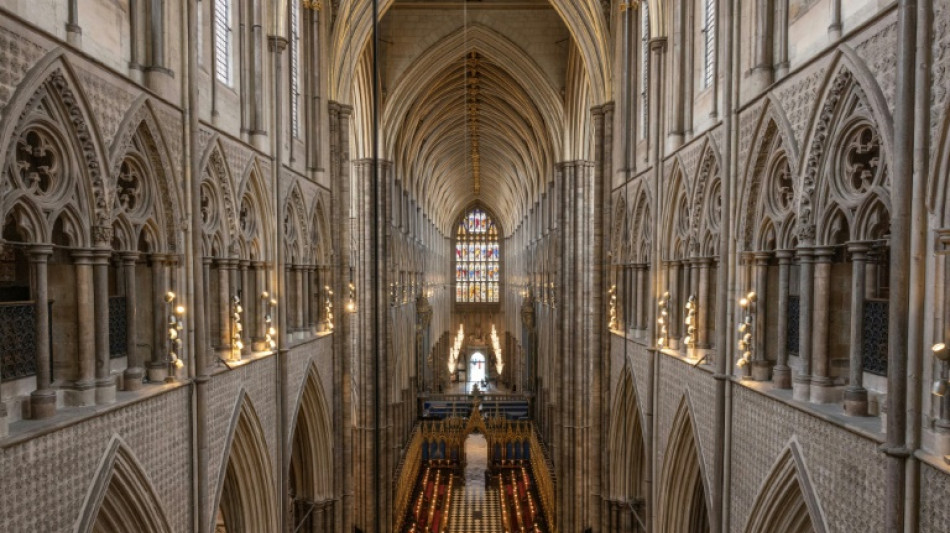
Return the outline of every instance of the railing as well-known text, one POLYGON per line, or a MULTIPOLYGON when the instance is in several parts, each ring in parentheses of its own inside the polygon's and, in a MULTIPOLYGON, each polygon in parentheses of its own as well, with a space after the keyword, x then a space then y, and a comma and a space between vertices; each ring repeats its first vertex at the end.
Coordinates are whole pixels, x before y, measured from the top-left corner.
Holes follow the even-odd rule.
POLYGON ((863 358, 863 366, 865 371, 877 375, 886 376, 888 364, 887 357, 888 331, 888 299, 867 299, 864 305, 863 328, 863 344, 862 348, 863 358))
MULTIPOLYGON (((36 375, 35 307, 33 301, 0 302, 0 373, 3 381, 9 381, 36 375)), ((53 369, 52 314, 53 300, 49 300, 48 305, 49 329, 49 358, 50 368, 53 369)), ((51 382, 54 377, 50 375, 51 382)))
POLYGON ((35 307, 32 301, 4 303, 0 304, 0 356, 2 363, 0 370, 3 382, 36 375, 35 307))
POLYGON ((127 355, 127 333, 128 329, 127 318, 127 297, 123 296, 109 297, 109 313, 108 317, 109 325, 109 340, 110 358, 119 358, 127 355))

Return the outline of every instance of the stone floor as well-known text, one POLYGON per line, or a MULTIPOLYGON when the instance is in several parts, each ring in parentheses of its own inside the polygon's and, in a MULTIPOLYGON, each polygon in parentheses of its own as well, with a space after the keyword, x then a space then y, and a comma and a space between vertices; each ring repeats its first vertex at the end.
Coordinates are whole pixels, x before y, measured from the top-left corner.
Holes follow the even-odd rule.
POLYGON ((485 489, 485 473, 487 469, 487 441, 483 435, 470 435, 465 443, 466 465, 463 486, 459 487, 455 493, 450 512, 449 533, 503 533, 499 498, 496 488, 485 489))

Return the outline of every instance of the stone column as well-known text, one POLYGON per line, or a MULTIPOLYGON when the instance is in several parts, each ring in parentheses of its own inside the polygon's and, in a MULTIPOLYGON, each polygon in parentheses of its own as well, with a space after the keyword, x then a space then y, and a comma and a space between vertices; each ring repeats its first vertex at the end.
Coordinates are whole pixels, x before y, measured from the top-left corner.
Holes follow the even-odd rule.
POLYGON ((776 251, 779 266, 777 329, 776 341, 777 345, 777 358, 776 365, 773 369, 773 382, 777 388, 788 389, 792 388, 791 379, 791 371, 788 365, 788 353, 787 349, 788 331, 788 307, 790 288, 790 264, 794 252, 787 250, 776 251))
POLYGON ((697 332, 697 348, 707 349, 711 348, 709 336, 710 331, 709 324, 710 308, 712 304, 710 296, 710 268, 712 260, 709 258, 703 258, 698 260, 699 274, 699 294, 697 298, 698 307, 696 317, 698 321, 697 332))
POLYGON ((86 406, 95 404, 96 362, 95 325, 95 306, 93 290, 92 254, 91 250, 74 250, 72 254, 76 284, 75 291, 77 334, 76 352, 78 364, 78 377, 67 397, 71 405, 86 406))
POLYGON ((33 272, 33 294, 35 323, 36 390, 32 391, 30 397, 31 418, 36 419, 48 418, 54 415, 56 411, 56 393, 51 387, 50 335, 49 322, 47 261, 52 254, 52 245, 31 245, 29 252, 29 256, 33 272))
POLYGON ((814 276, 813 249, 808 247, 798 249, 800 264, 799 274, 800 278, 800 306, 799 329, 799 356, 801 364, 801 372, 793 377, 793 395, 795 400, 806 401, 810 399, 810 384, 812 348, 812 327, 814 276))
POLYGON ((116 379, 111 373, 109 318, 108 269, 112 251, 108 249, 96 249, 93 253, 95 324, 96 365, 95 369, 96 385, 96 404, 100 405, 114 403, 116 398, 116 379))
MULTIPOLYGON (((202 259, 202 271, 204 294, 204 300, 207 312, 207 317, 205 321, 206 327, 206 340, 207 344, 206 349, 209 356, 214 353, 213 345, 214 341, 213 339, 211 314, 213 310, 212 303, 214 300, 212 292, 213 288, 211 284, 211 270, 213 258, 205 256, 202 259)), ((209 360, 214 362, 214 359, 209 360)))
POLYGON ((135 252, 124 252, 120 255, 123 267, 124 287, 126 301, 127 341, 126 345, 127 357, 127 367, 124 373, 124 390, 130 391, 141 388, 144 375, 144 365, 142 356, 137 347, 138 334, 136 325, 138 306, 135 273, 135 267, 139 254, 135 252))
POLYGON ((310 314, 312 302, 311 277, 312 266, 308 265, 300 265, 298 274, 299 278, 298 284, 301 288, 301 305, 302 309, 301 324, 301 329, 311 332, 311 325, 310 314))
POLYGON ((294 320, 297 330, 302 330, 305 326, 303 319, 306 306, 307 296, 303 284, 303 276, 305 268, 303 265, 294 265, 294 282, 296 285, 297 297, 294 301, 294 320))
POLYGON ((153 331, 152 354, 151 360, 148 366, 148 379, 152 382, 163 382, 168 375, 168 366, 166 344, 167 337, 166 333, 165 296, 167 291, 166 272, 166 264, 167 256, 156 253, 150 255, 152 280, 152 315, 153 331))
POLYGON ((830 377, 830 357, 828 351, 828 342, 831 316, 830 311, 831 271, 831 265, 834 252, 833 248, 818 248, 815 252, 814 282, 812 326, 812 372, 811 379, 810 400, 815 403, 827 403, 833 400, 831 387, 832 381, 830 377))
POLYGON ((785 76, 788 72, 789 67, 788 52, 788 22, 789 10, 787 1, 779 1, 777 8, 774 29, 776 37, 776 63, 775 78, 779 79, 785 76))
POLYGON ((849 383, 845 391, 844 409, 846 413, 852 416, 868 416, 868 392, 863 386, 863 342, 864 338, 863 321, 864 314, 867 252, 870 248, 867 243, 856 242, 849 244, 848 250, 851 254, 852 269, 850 341, 849 383))
POLYGON ((771 252, 759 252, 754 255, 754 270, 756 298, 753 304, 755 310, 754 321, 754 346, 752 366, 752 378, 758 381, 767 381, 769 377, 769 368, 770 364, 767 357, 766 348, 768 318, 768 304, 769 300, 768 285, 768 265, 771 256, 771 252))
POLYGON ((774 37, 772 22, 774 8, 770 0, 757 0, 755 7, 755 30, 754 53, 754 66, 752 70, 753 81, 756 90, 763 90, 772 83, 773 66, 772 53, 772 44, 774 37))
POLYGON ((219 322, 220 327, 218 334, 219 343, 218 348, 220 352, 227 352, 227 359, 230 359, 231 341, 231 305, 230 298, 231 294, 230 281, 230 273, 229 271, 232 267, 232 261, 228 258, 217 258, 218 276, 218 282, 219 322))
POLYGON ((636 329, 641 330, 646 328, 646 311, 645 306, 646 302, 645 289, 645 282, 647 265, 643 264, 639 264, 635 266, 636 271, 635 284, 635 320, 634 325, 636 329))

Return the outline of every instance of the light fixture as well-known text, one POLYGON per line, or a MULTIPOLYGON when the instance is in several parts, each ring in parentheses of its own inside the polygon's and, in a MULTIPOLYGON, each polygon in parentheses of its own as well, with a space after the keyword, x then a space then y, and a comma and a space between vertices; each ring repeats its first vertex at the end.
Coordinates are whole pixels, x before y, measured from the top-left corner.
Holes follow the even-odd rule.
POLYGON ((935 380, 932 389, 932 394, 939 397, 946 395, 950 384, 945 376, 947 363, 950 358, 950 352, 944 342, 939 342, 932 345, 931 350, 935 358, 940 362, 941 370, 941 377, 935 380))
POLYGON ((687 300, 685 307, 686 311, 684 321, 687 327, 686 330, 687 335, 684 338, 684 343, 688 348, 695 347, 695 334, 696 330, 695 326, 697 305, 695 295, 690 295, 687 300))
POLYGON ((609 323, 608 328, 612 330, 618 329, 619 323, 617 313, 617 289, 616 284, 613 284, 608 291, 609 299, 609 323))
POLYGON ((658 332, 656 344, 658 349, 662 349, 667 347, 668 335, 668 330, 666 316, 668 316, 667 308, 668 308, 670 297, 670 291, 665 291, 661 297, 657 301, 657 320, 658 332))
POLYGON ((242 321, 243 306, 241 304, 241 297, 236 293, 231 299, 232 317, 231 331, 232 351, 231 356, 232 360, 239 360, 244 346, 242 335, 243 328, 242 321), (237 354, 233 353, 236 348, 237 354))
POLYGON ((347 312, 352 313, 356 311, 356 289, 354 284, 352 281, 348 283, 348 295, 346 304, 345 304, 347 312))
MULTIPOLYGON (((753 336, 754 328, 753 317, 755 310, 756 293, 750 290, 745 296, 739 299, 739 306, 747 313, 738 325, 737 329, 741 336, 737 343, 738 351, 742 354, 735 365, 739 368, 744 369, 752 362, 753 352, 753 336)), ((744 378, 749 378, 749 374, 744 374, 744 378)))
POLYGON ((184 363, 180 357, 183 345, 181 337, 181 333, 184 329, 183 324, 183 316, 185 312, 184 306, 180 305, 175 306, 174 302, 176 298, 176 294, 171 291, 167 291, 164 297, 169 316, 167 333, 168 341, 168 352, 167 354, 168 372, 165 378, 165 382, 170 383, 177 381, 176 374, 177 370, 183 367, 184 363))
MULTIPOLYGON (((266 313, 264 318, 265 326, 265 334, 264 343, 266 347, 272 351, 277 348, 277 343, 275 338, 277 334, 277 329, 274 327, 272 313, 273 309, 277 304, 277 299, 270 299, 268 304, 271 309, 266 313)), ((267 299, 269 296, 266 291, 262 295, 262 299, 267 299)))

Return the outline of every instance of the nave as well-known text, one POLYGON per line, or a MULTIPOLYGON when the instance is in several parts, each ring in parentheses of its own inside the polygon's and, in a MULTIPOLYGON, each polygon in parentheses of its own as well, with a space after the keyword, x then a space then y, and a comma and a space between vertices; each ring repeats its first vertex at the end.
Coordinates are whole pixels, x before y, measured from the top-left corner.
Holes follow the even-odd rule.
POLYGON ((405 533, 543 533, 551 531, 546 524, 537 483, 533 474, 534 468, 548 468, 543 460, 536 466, 532 464, 531 441, 524 438, 526 432, 532 432, 531 422, 521 421, 513 427, 504 415, 495 414, 486 421, 482 418, 479 402, 467 406, 468 400, 460 396, 455 414, 468 407, 470 413, 466 418, 453 414, 431 425, 424 421, 420 452, 422 460, 420 471, 412 489, 408 507, 398 531, 405 533))

